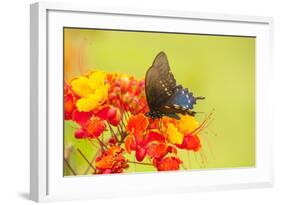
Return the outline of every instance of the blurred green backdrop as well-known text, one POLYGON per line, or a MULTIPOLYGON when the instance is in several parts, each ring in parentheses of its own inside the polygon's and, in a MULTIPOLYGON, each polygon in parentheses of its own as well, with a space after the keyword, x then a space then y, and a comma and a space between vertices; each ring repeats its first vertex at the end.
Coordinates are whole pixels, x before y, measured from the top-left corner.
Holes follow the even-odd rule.
MULTIPOLYGON (((180 34, 102 30, 64 28, 64 72, 65 80, 69 82, 73 78, 84 74, 95 69, 106 71, 114 71, 136 76, 138 79, 143 79, 147 70, 151 65, 156 55, 162 50, 167 54, 171 69, 178 83, 188 88, 197 96, 206 96, 205 100, 199 102, 194 109, 209 114, 214 108, 213 115, 214 120, 201 137, 204 152, 207 159, 207 163, 201 163, 199 154, 180 153, 191 160, 184 162, 191 169, 206 168, 255 167, 255 38, 249 37, 222 36, 180 34)), ((73 133, 74 131, 72 122, 66 122, 65 127, 65 147, 71 142, 85 150, 89 150, 84 154, 91 156, 92 145, 74 139, 73 133)), ((131 171, 150 171, 146 166, 131 167, 131 171)), ((198 113, 197 117, 201 120, 206 116, 198 113)), ((81 156, 77 156, 73 163, 78 163, 81 156)))

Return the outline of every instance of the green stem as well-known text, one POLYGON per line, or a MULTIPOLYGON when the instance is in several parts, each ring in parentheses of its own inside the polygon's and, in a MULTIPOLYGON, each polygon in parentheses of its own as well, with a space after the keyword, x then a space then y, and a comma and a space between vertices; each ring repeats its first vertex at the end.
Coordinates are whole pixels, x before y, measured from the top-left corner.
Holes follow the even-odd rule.
POLYGON ((102 151, 108 147, 98 138, 96 138, 99 143, 100 143, 102 150, 102 151))
POLYGON ((117 142, 119 142, 118 138, 116 134, 110 124, 110 123, 107 122, 109 128, 112 135, 113 135, 117 142))
POLYGON ((82 157, 95 172, 96 170, 96 169, 86 157, 81 151, 78 147, 77 150, 80 154, 82 157))
POLYGON ((66 165, 67 165, 69 169, 72 173, 74 175, 78 175, 76 173, 70 165, 67 159, 64 158, 64 161, 66 165))
POLYGON ((145 165, 154 166, 153 164, 149 163, 142 162, 128 161, 128 163, 137 164, 141 165, 145 165))

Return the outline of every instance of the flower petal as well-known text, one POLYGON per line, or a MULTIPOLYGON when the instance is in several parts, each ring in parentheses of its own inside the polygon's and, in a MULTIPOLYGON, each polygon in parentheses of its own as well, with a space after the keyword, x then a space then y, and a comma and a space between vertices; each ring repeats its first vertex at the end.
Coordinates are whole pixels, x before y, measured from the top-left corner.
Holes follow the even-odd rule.
POLYGON ((148 130, 146 134, 146 137, 143 143, 141 144, 144 146, 145 146, 150 143, 153 142, 165 142, 165 138, 164 136, 159 130, 155 129, 150 129, 152 130, 148 130))
POLYGON ((97 89, 93 94, 89 94, 88 97, 79 99, 76 104, 79 111, 89 112, 90 111, 94 110, 98 105, 102 104, 107 97, 108 95, 108 91, 109 85, 105 85, 97 89))
POLYGON ((168 146, 164 143, 154 143, 150 144, 147 148, 147 155, 153 158, 158 158, 156 159, 164 157, 168 152, 168 146))
POLYGON ((125 148, 126 150, 130 155, 131 151, 132 150, 136 150, 136 146, 134 138, 135 137, 131 134, 129 134, 126 139, 125 142, 125 148))
POLYGON ((101 156, 97 157, 95 161, 95 163, 96 169, 98 174, 102 174, 119 173, 123 172, 123 169, 128 168, 129 166, 127 162, 129 161, 122 155, 122 154, 124 150, 119 146, 114 146, 110 147, 106 150, 102 152, 101 156))
POLYGON ((85 126, 85 129, 89 135, 89 137, 96 138, 100 136, 105 129, 106 127, 104 123, 98 118, 96 117, 92 117, 87 123, 85 126))
POLYGON ((81 97, 85 98, 87 97, 94 92, 94 88, 93 90, 90 86, 90 80, 86 77, 82 76, 82 77, 77 78, 73 80, 72 79, 71 85, 74 92, 81 97))
POLYGON ((81 126, 83 127, 90 119, 92 115, 92 112, 80 112, 76 109, 73 113, 73 115, 72 120, 76 122, 81 126))
POLYGON ((90 79, 89 86, 94 90, 95 90, 104 85, 105 84, 105 80, 106 74, 103 72, 99 71, 95 71, 89 75, 89 81, 90 79))
POLYGON ((196 129, 199 125, 200 124, 196 121, 195 117, 187 115, 180 115, 181 119, 179 121, 178 119, 178 124, 177 126, 180 132, 184 134, 184 135, 188 133, 190 133, 196 129))
POLYGON ((101 169, 111 169, 112 167, 112 163, 114 159, 113 155, 108 155, 101 158, 102 159, 96 160, 95 166, 96 164, 96 168, 101 169))
POLYGON ((81 99, 77 100, 76 105, 79 111, 83 111, 86 112, 91 111, 104 102, 108 96, 108 94, 109 84, 105 84, 105 73, 97 71, 92 73, 91 73, 88 78, 84 76, 78 78, 73 80, 71 84, 73 90, 77 95, 81 97, 81 99))
POLYGON ((135 115, 131 116, 128 122, 127 126, 127 130, 131 133, 133 133, 136 138, 136 140, 137 144, 141 144, 143 140, 143 132, 147 129, 148 125, 148 121, 144 114, 137 114, 139 115, 135 115))
POLYGON ((183 134, 179 132, 177 128, 171 123, 169 123, 168 122, 166 131, 167 137, 170 143, 175 144, 181 144, 183 140, 183 134))
POLYGON ((121 119, 121 115, 120 111, 116 108, 112 106, 106 105, 107 106, 103 106, 94 114, 104 120, 108 121, 108 122, 114 126, 117 126, 119 123, 121 119))
POLYGON ((107 151, 107 154, 114 155, 122 153, 124 150, 125 149, 123 149, 119 146, 114 146, 110 147, 107 151))
POLYGON ((64 116, 65 120, 69 120, 73 118, 72 117, 73 112, 76 108, 76 107, 73 95, 69 93, 70 94, 66 94, 64 97, 64 114, 65 112, 64 116))
POLYGON ((196 152, 197 151, 201 148, 201 143, 198 135, 197 135, 188 134, 184 136, 184 140, 183 140, 182 144, 178 145, 178 143, 176 146, 182 149, 192 150, 196 152))
POLYGON ((158 171, 164 171, 179 170, 179 167, 182 162, 179 158, 175 157, 167 157, 163 158, 159 161, 156 162, 156 166, 158 171))
POLYGON ((80 139, 87 138, 88 136, 87 132, 82 128, 80 128, 74 132, 76 133, 74 134, 75 138, 80 139))
POLYGON ((142 147, 138 146, 136 150, 136 158, 139 162, 143 161, 144 157, 145 158, 147 151, 148 150, 142 147))

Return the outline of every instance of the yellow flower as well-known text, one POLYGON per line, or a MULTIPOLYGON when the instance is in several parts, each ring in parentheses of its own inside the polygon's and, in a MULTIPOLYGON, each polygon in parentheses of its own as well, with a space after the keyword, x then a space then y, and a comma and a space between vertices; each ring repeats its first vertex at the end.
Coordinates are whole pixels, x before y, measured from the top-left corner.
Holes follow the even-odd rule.
POLYGON ((175 144, 182 144, 183 138, 184 137, 182 133, 178 131, 178 129, 173 125, 175 124, 169 123, 168 122, 166 131, 167 137, 170 143, 175 144))
POLYGON ((96 89, 104 85, 106 75, 105 73, 100 71, 98 71, 91 73, 89 76, 90 84, 91 88, 95 90, 96 89))
POLYGON ((71 83, 72 88, 75 93, 81 97, 87 98, 85 97, 87 97, 92 93, 95 91, 91 88, 90 83, 91 83, 89 79, 88 78, 83 76, 73 80, 71 83))
POLYGON ((196 129, 199 125, 199 124, 193 116, 185 115, 180 115, 181 119, 177 121, 177 126, 180 132, 184 134, 190 133, 196 129))
POLYGON ((72 88, 76 94, 80 96, 81 97, 78 101, 77 99, 76 105, 78 109, 78 111, 81 111, 88 112, 94 109, 105 101, 108 95, 109 84, 105 84, 105 78, 106 74, 102 72, 98 71, 96 71, 92 73, 87 77, 80 77, 76 79, 74 79, 71 83, 72 88))

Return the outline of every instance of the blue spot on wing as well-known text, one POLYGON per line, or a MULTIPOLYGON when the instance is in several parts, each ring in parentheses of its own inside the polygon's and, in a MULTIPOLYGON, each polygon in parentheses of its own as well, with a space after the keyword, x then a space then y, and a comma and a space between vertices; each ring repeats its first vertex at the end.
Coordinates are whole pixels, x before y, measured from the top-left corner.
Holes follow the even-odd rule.
POLYGON ((193 93, 188 91, 189 90, 184 88, 180 85, 175 88, 174 93, 165 104, 168 105, 178 105, 184 108, 189 109, 193 109, 193 105, 196 104, 196 99, 193 95, 193 93))

